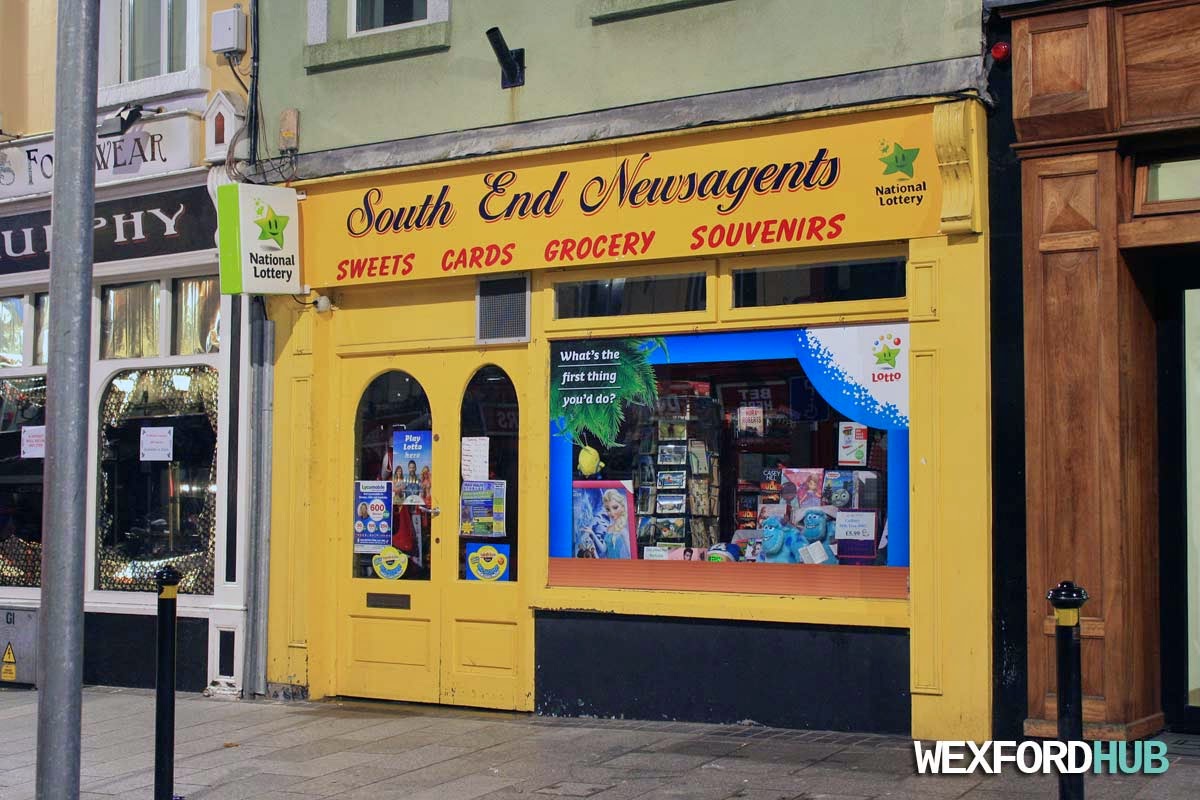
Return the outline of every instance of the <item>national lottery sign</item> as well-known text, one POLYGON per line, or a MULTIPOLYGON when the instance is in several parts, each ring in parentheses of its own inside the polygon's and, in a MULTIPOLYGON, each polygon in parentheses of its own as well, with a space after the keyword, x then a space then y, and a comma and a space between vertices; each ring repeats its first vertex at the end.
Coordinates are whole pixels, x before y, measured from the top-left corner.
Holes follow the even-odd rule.
POLYGON ((300 209, 306 282, 313 287, 404 281, 455 275, 760 252, 931 236, 939 233, 941 193, 933 135, 931 105, 834 117, 775 123, 578 148, 573 150, 484 160, 309 184, 300 209))

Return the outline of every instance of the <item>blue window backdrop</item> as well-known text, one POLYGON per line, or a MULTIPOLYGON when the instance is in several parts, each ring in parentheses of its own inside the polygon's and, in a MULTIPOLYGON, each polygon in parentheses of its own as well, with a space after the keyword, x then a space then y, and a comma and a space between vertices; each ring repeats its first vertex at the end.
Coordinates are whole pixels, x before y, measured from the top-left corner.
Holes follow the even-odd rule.
POLYGON ((550 470, 550 556, 652 559, 693 558, 709 560, 770 560, 741 534, 744 527, 771 528, 770 509, 799 505, 801 513, 787 512, 787 520, 808 534, 805 526, 823 518, 804 509, 804 475, 823 472, 824 497, 813 501, 828 512, 829 536, 798 536, 800 558, 780 559, 793 563, 866 564, 906 567, 909 561, 908 325, 874 322, 867 325, 560 342, 552 343, 550 470), (833 533, 838 513, 875 509, 874 542, 858 552, 843 536, 854 537, 851 515, 836 523, 842 558, 833 533), (877 477, 870 500, 862 499, 851 477, 839 498, 837 479, 854 472, 877 477), (864 438, 866 447, 848 462, 838 448, 847 430, 864 438), (776 493, 774 467, 783 468, 783 503, 776 493), (754 493, 759 493, 758 520, 746 506, 754 493), (833 546, 831 559, 821 557, 822 540, 833 546))

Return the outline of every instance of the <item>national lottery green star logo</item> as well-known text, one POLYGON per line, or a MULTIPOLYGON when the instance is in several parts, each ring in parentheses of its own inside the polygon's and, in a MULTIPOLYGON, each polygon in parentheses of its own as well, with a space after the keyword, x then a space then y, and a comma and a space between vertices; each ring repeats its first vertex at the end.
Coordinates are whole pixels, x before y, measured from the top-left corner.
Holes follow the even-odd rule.
POLYGON ((289 217, 276 214, 273 208, 258 201, 255 205, 255 212, 259 215, 255 222, 260 228, 259 240, 265 240, 274 241, 280 249, 284 246, 284 232, 289 222, 289 217))
POLYGON ((887 153, 887 146, 886 142, 881 142, 880 151, 886 154, 878 159, 885 164, 884 175, 901 173, 910 178, 914 177, 914 163, 920 151, 919 148, 904 148, 900 143, 894 143, 891 152, 887 153))

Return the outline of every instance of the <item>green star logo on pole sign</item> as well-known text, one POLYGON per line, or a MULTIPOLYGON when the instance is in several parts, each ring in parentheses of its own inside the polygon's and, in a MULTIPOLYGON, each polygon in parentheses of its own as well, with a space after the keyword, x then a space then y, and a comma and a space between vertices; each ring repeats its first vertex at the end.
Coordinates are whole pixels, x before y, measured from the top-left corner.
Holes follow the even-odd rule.
POLYGON ((263 210, 263 205, 259 204, 256 210, 260 215, 254 222, 260 229, 258 240, 273 240, 280 248, 284 247, 284 233, 290 218, 286 216, 278 215, 270 205, 265 205, 265 214, 263 210))
POLYGON ((902 173, 911 179, 914 175, 914 164, 919 152, 919 148, 913 148, 907 149, 896 142, 891 153, 878 159, 885 164, 884 175, 902 173))

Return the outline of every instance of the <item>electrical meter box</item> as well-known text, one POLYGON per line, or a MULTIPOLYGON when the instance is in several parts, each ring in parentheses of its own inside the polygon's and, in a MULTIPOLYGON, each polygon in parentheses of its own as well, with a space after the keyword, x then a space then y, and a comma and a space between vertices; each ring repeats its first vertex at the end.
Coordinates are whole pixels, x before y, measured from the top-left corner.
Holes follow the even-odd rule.
POLYGON ((0 686, 11 684, 35 685, 37 677, 38 653, 38 612, 30 609, 0 608, 0 686))
POLYGON ((211 51, 217 54, 240 54, 246 52, 246 17, 240 7, 235 6, 234 8, 215 12, 211 16, 211 51))

